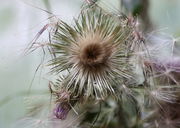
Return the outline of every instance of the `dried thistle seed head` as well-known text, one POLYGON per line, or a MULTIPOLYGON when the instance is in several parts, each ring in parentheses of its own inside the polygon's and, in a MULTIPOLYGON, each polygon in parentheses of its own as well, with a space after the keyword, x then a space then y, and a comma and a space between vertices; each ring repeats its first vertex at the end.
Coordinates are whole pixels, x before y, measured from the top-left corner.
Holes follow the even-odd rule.
POLYGON ((133 28, 128 25, 122 25, 123 21, 119 20, 119 18, 113 15, 104 13, 99 7, 94 6, 91 8, 87 9, 82 12, 79 19, 75 21, 75 25, 72 27, 68 25, 62 21, 57 25, 57 30, 54 34, 53 42, 50 45, 52 52, 57 56, 51 60, 52 72, 59 73, 63 71, 68 71, 67 76, 62 83, 62 84, 66 89, 71 91, 72 94, 78 96, 76 97, 82 96, 86 99, 90 97, 103 99, 110 94, 115 95, 114 90, 115 86, 119 86, 125 81, 132 78, 133 74, 129 62, 129 58, 132 53, 131 49, 133 42, 132 34, 133 28))

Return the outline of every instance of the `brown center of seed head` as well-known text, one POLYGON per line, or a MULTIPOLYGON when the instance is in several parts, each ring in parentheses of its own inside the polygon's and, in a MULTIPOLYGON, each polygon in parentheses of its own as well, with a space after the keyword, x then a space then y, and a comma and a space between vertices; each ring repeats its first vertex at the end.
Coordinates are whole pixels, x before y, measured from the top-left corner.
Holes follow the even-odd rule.
POLYGON ((102 65, 104 65, 109 56, 109 52, 105 50, 108 50, 107 47, 100 43, 89 43, 89 44, 82 48, 80 55, 80 60, 83 65, 87 66, 94 67, 102 65))

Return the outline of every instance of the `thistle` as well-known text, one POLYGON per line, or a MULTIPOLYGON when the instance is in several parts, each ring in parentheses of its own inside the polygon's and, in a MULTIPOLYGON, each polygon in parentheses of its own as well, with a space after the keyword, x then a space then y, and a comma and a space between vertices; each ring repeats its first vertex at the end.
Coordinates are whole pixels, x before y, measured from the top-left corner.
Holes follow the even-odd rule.
MULTIPOLYGON (((78 104, 82 103, 82 108, 80 112, 85 111, 86 113, 83 120, 80 125, 83 127, 94 127, 98 128, 102 127, 123 128, 149 128, 170 127, 175 128, 176 125, 179 125, 176 119, 179 121, 179 117, 171 119, 171 109, 179 102, 177 96, 179 81, 179 71, 180 67, 179 63, 179 59, 171 59, 168 61, 164 61, 159 58, 161 49, 157 48, 156 42, 152 37, 147 38, 143 36, 139 30, 136 20, 134 18, 108 13, 96 4, 98 2, 91 0, 86 0, 89 4, 83 8, 78 18, 74 19, 74 23, 71 26, 59 19, 51 34, 49 43, 43 46, 47 46, 52 56, 49 61, 49 65, 51 68, 51 74, 58 76, 56 82, 52 81, 50 83, 50 91, 54 99, 55 105, 53 112, 53 116, 64 121, 67 117, 68 113, 72 110, 79 116, 78 112, 73 107, 78 104), (168 104, 168 112, 161 108, 168 104), (151 114, 158 111, 162 115, 158 116, 151 114), (169 120, 165 120, 167 115, 169 120), (137 72, 136 68, 141 71, 137 72), (163 80, 160 79, 162 75, 163 80)), ((46 26, 39 32, 42 33, 47 26, 46 26)), ((164 44, 163 40, 161 43, 164 44)))
POLYGON ((93 98, 98 99, 104 99, 108 96, 111 95, 115 96, 115 88, 117 88, 127 81, 133 78, 133 74, 128 60, 131 56, 133 51, 132 50, 133 38, 132 34, 133 30, 133 27, 125 23, 125 20, 121 20, 117 17, 111 14, 105 12, 100 8, 94 6, 86 10, 83 10, 79 17, 81 17, 75 21, 75 25, 71 27, 71 26, 67 24, 62 21, 58 22, 56 30, 53 35, 53 39, 51 44, 49 44, 51 51, 55 56, 50 62, 52 67, 52 72, 59 74, 65 71, 68 72, 62 83, 62 87, 71 92, 74 96, 79 97, 83 97, 83 99, 93 98))

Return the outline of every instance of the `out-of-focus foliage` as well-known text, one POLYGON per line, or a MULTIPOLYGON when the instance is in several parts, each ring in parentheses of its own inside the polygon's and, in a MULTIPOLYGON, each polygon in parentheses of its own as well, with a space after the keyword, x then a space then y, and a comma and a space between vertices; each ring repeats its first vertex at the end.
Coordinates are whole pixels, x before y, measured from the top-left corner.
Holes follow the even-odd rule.
POLYGON ((0 31, 2 34, 5 30, 6 31, 7 28, 8 30, 9 26, 10 28, 15 17, 13 16, 15 15, 14 12, 14 8, 7 7, 5 8, 1 8, 0 11, 0 31))

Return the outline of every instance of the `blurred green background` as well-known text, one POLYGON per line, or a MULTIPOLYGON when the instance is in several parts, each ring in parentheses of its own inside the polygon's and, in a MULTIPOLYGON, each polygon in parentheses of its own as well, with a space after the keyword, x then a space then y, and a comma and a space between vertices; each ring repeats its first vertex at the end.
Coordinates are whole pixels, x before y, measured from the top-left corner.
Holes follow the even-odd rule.
MULTIPOLYGON (((26 106, 24 102, 24 92, 26 93, 29 89, 35 73, 36 68, 40 63, 43 54, 40 50, 26 56, 23 55, 23 52, 27 46, 36 35, 39 30, 46 24, 49 23, 48 16, 49 16, 46 12, 40 9, 49 9, 56 15, 61 19, 65 20, 66 22, 71 23, 74 17, 78 16, 83 0, 23 0, 0 0, 0 128, 9 128, 13 126, 17 120, 22 118, 25 114, 26 106), (2 101, 5 97, 6 99, 2 101)), ((180 0, 150 0, 150 5, 149 12, 150 18, 154 26, 155 26, 154 30, 161 30, 175 36, 176 37, 180 36, 180 0)), ((42 71, 37 73, 31 88, 32 92, 35 90, 48 90, 48 83, 49 75, 46 71, 42 71)), ((110 8, 110 9, 115 7, 118 8, 119 2, 118 0, 109 1, 110 4, 107 3, 108 0, 102 2, 110 8)), ((37 41, 43 42, 47 42, 47 32, 37 41)), ((36 95, 41 92, 35 91, 36 95)))

